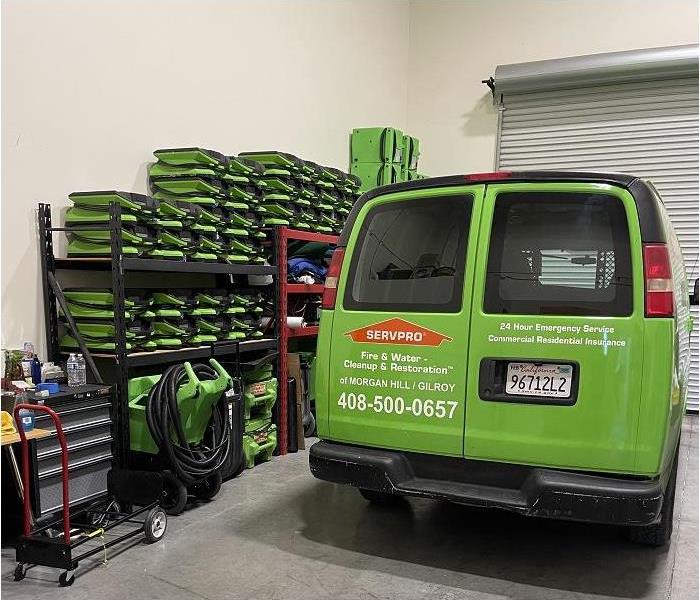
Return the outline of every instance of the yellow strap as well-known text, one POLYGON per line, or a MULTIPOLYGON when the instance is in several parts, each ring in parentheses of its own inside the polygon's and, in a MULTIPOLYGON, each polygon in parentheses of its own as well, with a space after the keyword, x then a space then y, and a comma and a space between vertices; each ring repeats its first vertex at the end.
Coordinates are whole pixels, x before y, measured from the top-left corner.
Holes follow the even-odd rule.
POLYGON ((100 528, 88 534, 85 535, 89 538, 92 538, 98 536, 103 536, 104 532, 104 528, 100 528))

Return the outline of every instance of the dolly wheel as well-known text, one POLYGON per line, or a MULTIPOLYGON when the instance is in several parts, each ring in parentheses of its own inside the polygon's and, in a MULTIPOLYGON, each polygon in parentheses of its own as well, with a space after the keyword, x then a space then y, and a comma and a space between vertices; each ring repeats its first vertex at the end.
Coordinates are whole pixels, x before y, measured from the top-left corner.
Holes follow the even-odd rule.
POLYGON ((187 503, 187 488, 174 474, 169 471, 163 471, 164 496, 160 504, 167 514, 175 516, 182 513, 187 503))
POLYGON ((14 581, 20 581, 24 579, 26 575, 26 570, 23 563, 18 563, 14 571, 14 581))
POLYGON ((220 471, 217 471, 202 481, 195 484, 191 487, 191 493, 197 498, 201 500, 209 500, 215 497, 221 488, 222 482, 222 477, 220 471))
POLYGON ((148 543, 153 543, 159 541, 165 534, 167 526, 167 516, 165 511, 160 506, 156 506, 148 512, 144 521, 144 530, 145 538, 148 543))
POLYGON ((62 587, 68 587, 73 584, 75 579, 75 575, 70 571, 64 571, 59 577, 59 585, 62 587), (70 578, 68 576, 70 572, 70 578))

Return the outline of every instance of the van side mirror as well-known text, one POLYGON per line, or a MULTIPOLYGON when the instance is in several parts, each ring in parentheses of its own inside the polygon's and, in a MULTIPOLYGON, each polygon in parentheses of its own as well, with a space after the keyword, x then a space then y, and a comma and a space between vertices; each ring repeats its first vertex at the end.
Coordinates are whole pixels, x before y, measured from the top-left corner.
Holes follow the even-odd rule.
POLYGON ((699 284, 700 279, 696 278, 694 284, 692 293, 690 295, 690 305, 696 306, 700 303, 699 284))

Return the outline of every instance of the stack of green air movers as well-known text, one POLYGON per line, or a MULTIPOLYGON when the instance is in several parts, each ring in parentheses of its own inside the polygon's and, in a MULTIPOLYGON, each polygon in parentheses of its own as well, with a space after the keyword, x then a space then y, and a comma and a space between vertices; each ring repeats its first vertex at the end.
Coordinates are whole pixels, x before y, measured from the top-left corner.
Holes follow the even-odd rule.
POLYGON ((272 410, 277 398, 277 380, 273 375, 273 369, 271 363, 250 371, 244 372, 243 377, 245 409, 245 431, 243 439, 243 449, 246 467, 251 469, 256 462, 269 461, 277 445, 277 429, 272 420, 272 410))
MULTIPOLYGON (((114 298, 111 289, 69 288, 64 291, 69 311, 76 323, 77 328, 87 347, 96 352, 114 352, 116 331, 114 323, 114 298)), ((140 350, 151 350, 157 347, 151 325, 151 321, 155 314, 152 310, 152 299, 142 290, 127 290, 125 294, 125 334, 127 351, 140 350)), ((78 342, 69 332, 60 337, 60 348, 65 351, 79 350, 78 342)))
POLYGON ((256 264, 264 263, 262 245, 265 235, 262 230, 264 209, 261 205, 263 191, 258 182, 258 176, 263 174, 264 166, 245 158, 225 155, 211 150, 198 148, 157 149, 154 154, 158 160, 149 166, 149 185, 154 198, 174 204, 193 213, 183 229, 181 237, 183 251, 188 260, 256 264))
POLYGON ((263 298, 257 291, 241 291, 231 292, 222 289, 200 290, 179 290, 154 291, 152 295, 152 322, 153 340, 158 348, 176 348, 186 346, 197 346, 222 341, 240 341, 262 337, 261 324, 263 298))
POLYGON ((121 235, 123 256, 136 257, 155 247, 156 237, 152 225, 160 219, 162 211, 167 211, 170 207, 161 207, 159 202, 145 195, 118 191, 87 191, 70 193, 69 198, 73 204, 66 212, 65 219, 68 241, 67 253, 69 257, 111 257, 111 241, 109 229, 104 229, 110 222, 109 210, 112 203, 121 204, 121 235), (97 225, 102 228, 90 229, 97 225))
POLYGON ((355 128, 351 135, 351 173, 357 176, 361 182, 360 190, 364 192, 379 186, 422 178, 425 177, 417 172, 420 151, 419 140, 397 129, 389 127, 355 128))
POLYGON ((258 185, 264 189, 264 198, 261 203, 265 210, 264 222, 266 226, 283 225, 297 229, 325 233, 339 233, 355 200, 359 195, 360 182, 358 178, 336 169, 325 167, 311 161, 306 161, 288 153, 276 151, 261 151, 257 152, 244 152, 239 155, 264 165, 264 172, 258 176, 258 185))

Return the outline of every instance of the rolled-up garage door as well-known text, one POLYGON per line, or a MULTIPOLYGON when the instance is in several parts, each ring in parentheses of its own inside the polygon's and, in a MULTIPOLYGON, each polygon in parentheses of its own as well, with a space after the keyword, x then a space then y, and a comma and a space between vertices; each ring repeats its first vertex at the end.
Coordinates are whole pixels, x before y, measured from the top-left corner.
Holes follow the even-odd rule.
MULTIPOLYGON (((698 46, 631 51, 500 66, 496 70, 494 96, 500 110, 496 160, 496 169, 545 169, 623 172, 651 179, 661 194, 677 233, 682 248, 690 286, 699 275, 698 250, 698 46)), ((692 307, 696 325, 692 338, 692 357, 687 408, 697 411, 700 392, 698 365, 698 330, 700 326, 698 307, 692 307)))

